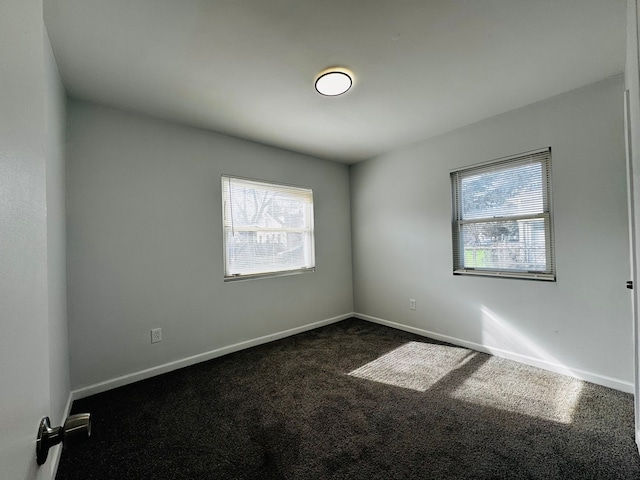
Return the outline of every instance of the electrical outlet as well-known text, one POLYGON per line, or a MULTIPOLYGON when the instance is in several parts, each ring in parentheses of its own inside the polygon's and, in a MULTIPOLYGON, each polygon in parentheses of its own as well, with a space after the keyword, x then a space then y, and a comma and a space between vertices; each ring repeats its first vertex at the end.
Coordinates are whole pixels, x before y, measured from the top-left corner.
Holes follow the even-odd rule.
POLYGON ((409 299, 409 306, 410 310, 416 310, 416 300, 414 299, 409 299))
POLYGON ((162 341, 162 332, 161 328, 156 328, 151 330, 151 343, 157 343, 162 341))

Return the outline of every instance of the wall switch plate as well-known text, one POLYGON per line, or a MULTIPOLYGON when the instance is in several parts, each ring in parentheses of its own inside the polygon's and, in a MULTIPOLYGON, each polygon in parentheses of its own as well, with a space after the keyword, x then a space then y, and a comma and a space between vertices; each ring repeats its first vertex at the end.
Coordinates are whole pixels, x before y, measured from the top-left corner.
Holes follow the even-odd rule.
POLYGON ((410 310, 416 310, 416 300, 414 299, 409 299, 409 306, 410 310))
POLYGON ((156 328, 151 330, 151 343, 157 343, 162 341, 162 332, 161 328, 156 328))

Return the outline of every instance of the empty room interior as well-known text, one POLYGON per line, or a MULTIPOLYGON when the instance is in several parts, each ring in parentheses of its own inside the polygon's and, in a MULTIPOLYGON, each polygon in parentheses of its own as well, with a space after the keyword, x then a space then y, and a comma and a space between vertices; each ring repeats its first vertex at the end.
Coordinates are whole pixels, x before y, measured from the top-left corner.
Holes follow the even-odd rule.
POLYGON ((0 6, 0 206, 0 478, 13 479, 469 479, 474 478, 589 479, 640 478, 636 225, 640 225, 640 80, 637 0, 318 1, 300 0, 4 0, 0 6))

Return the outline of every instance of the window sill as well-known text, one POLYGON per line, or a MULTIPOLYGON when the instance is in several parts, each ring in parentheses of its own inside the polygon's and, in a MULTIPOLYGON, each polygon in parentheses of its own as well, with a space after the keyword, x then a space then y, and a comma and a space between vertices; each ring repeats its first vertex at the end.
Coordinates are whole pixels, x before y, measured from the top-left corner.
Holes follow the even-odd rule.
POLYGON ((224 276, 224 282, 232 282, 249 280, 274 277, 296 275, 315 271, 315 267, 307 268, 294 270, 290 270, 277 272, 271 272, 251 274, 243 274, 228 276, 224 276))
POLYGON ((551 282, 555 282, 556 280, 555 274, 543 273, 512 272, 500 271, 474 270, 462 269, 453 270, 453 275, 460 275, 481 276, 490 277, 509 278, 529 280, 534 280, 551 282))

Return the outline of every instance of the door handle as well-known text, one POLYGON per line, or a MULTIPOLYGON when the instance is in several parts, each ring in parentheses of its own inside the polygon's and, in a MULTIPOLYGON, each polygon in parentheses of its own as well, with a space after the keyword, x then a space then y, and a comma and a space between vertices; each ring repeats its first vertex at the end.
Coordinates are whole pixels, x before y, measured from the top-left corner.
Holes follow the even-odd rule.
POLYGON ((64 425, 59 427, 51 428, 49 416, 41 419, 36 444, 36 457, 38 466, 44 464, 47 458, 49 449, 53 446, 62 442, 65 447, 86 439, 90 437, 91 431, 91 413, 82 413, 69 416, 65 421, 64 425))
POLYGON ((626 284, 626 288, 629 289, 633 289, 633 281, 627 281, 626 284))

